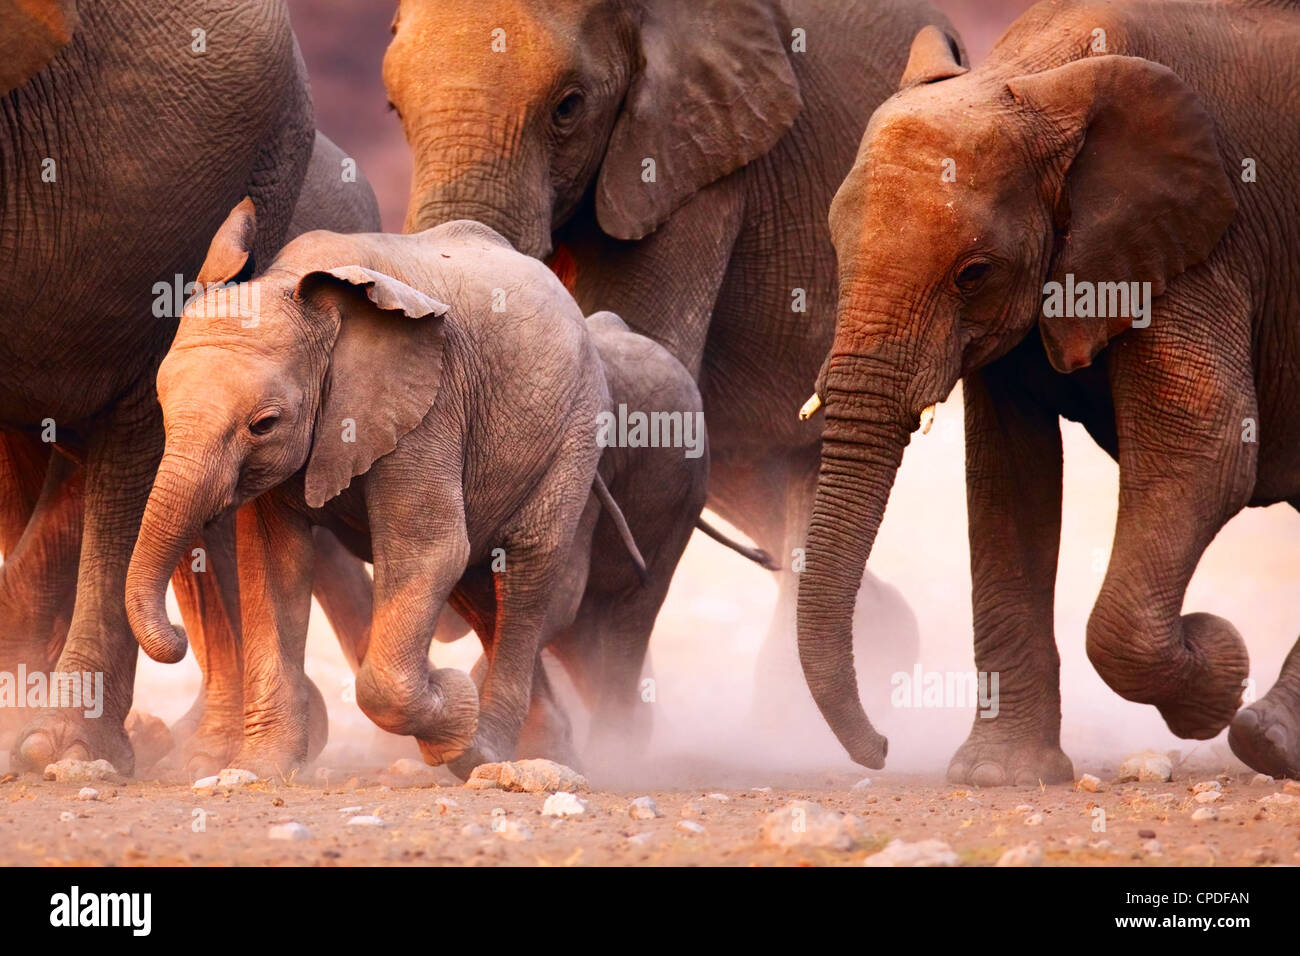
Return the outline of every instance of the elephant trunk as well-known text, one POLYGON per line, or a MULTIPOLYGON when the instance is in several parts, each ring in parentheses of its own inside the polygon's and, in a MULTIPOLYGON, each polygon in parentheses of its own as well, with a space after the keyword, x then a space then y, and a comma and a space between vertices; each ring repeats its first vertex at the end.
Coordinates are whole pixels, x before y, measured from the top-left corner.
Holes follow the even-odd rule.
POLYGON ((126 607, 129 621, 140 645, 150 658, 165 663, 176 663, 186 655, 187 641, 170 622, 166 612, 165 597, 169 580, 188 546, 194 542, 205 524, 219 513, 221 505, 211 483, 200 479, 197 466, 170 451, 162 459, 144 515, 126 579, 126 607))
POLYGON ((860 356, 839 354, 833 358, 823 387, 826 416, 818 483, 806 544, 806 569, 799 581, 797 624, 799 656, 811 694, 831 728, 854 762, 874 769, 883 768, 888 741, 874 729, 860 702, 854 667, 852 621, 857 592, 909 436, 898 396, 880 393, 895 374, 860 356))

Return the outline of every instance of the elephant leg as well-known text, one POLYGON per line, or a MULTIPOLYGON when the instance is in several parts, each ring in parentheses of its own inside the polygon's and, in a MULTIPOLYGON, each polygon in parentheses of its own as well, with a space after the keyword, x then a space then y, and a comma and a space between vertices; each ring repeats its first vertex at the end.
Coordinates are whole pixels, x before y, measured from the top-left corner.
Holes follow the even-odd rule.
POLYGON ((150 375, 97 423, 90 440, 85 465, 85 509, 75 604, 68 635, 56 667, 57 672, 103 689, 95 708, 60 707, 47 709, 20 732, 13 755, 15 765, 37 769, 61 758, 106 759, 123 775, 134 771, 134 755, 123 724, 131 706, 138 646, 127 620, 124 600, 126 571, 164 443, 161 416, 150 375))
MULTIPOLYGON (((58 452, 50 454, 48 448, 5 459, 11 464, 27 470, 23 475, 0 467, 0 495, 14 496, 6 500, 26 501, 29 485, 41 482, 18 539, 5 543, 5 561, 0 567, 0 672, 15 674, 21 666, 29 673, 47 673, 53 668, 64 646, 75 601, 84 509, 84 474, 77 465, 58 452)), ((22 708, 0 708, 0 750, 8 751, 19 729, 32 713, 22 708)), ((29 441, 23 436, 9 433, 0 443, 9 448, 29 441)))
POLYGON ((1230 725, 1229 743, 1234 753, 1252 769, 1278 778, 1285 777, 1300 779, 1300 642, 1296 643, 1285 660, 1277 681, 1264 697, 1239 711, 1230 725))
POLYGON ((171 728, 175 747, 162 766, 182 772, 192 780, 208 776, 228 766, 243 742, 243 657, 239 627, 240 611, 234 518, 227 516, 202 533, 202 557, 193 553, 178 566, 171 580, 186 632, 203 677, 196 704, 171 728))
POLYGON ((374 503, 370 510, 371 536, 374 559, 374 614, 368 646, 356 678, 356 703, 380 728, 393 734, 414 736, 427 763, 439 765, 461 755, 470 746, 478 720, 478 695, 470 676, 454 668, 432 669, 428 652, 440 612, 464 571, 470 554, 458 478, 436 482, 416 495, 403 488, 402 493, 384 494, 381 464, 371 471, 366 495, 374 503))
POLYGON ((346 660, 355 675, 365 654, 373 612, 373 582, 362 561, 349 552, 329 530, 318 526, 313 529, 315 554, 312 590, 334 632, 346 660))
POLYGON ((534 666, 529 708, 520 732, 517 753, 520 758, 544 758, 578 769, 580 764, 573 740, 572 724, 567 712, 557 697, 545 670, 543 660, 539 657, 534 666))
POLYGON ((1249 323, 1233 314, 1231 298, 1220 288, 1190 274, 1158 303, 1148 328, 1132 331, 1113 352, 1109 364, 1119 448, 1120 486, 1115 538, 1108 569, 1087 628, 1087 654, 1103 680, 1127 700, 1156 705, 1171 731, 1183 738, 1208 739, 1218 734, 1235 716, 1249 671, 1246 648, 1236 629, 1224 619, 1206 613, 1181 614, 1186 588, 1203 552, 1223 525, 1247 503, 1255 485, 1257 444, 1244 440, 1243 423, 1258 421, 1250 358, 1249 323))
POLYGON ((996 707, 977 710, 970 734, 949 763, 948 778, 953 783, 985 786, 1067 782, 1073 779, 1073 764, 1060 748, 1059 658, 1054 635, 1054 590, 1059 547, 1062 497, 1062 446, 1057 412, 1020 390, 1004 362, 963 379, 966 424, 968 524, 970 548, 975 665, 980 679, 991 690, 996 679, 996 707))
POLYGON ((51 454, 51 447, 24 433, 15 431, 0 431, 0 554, 9 557, 23 534, 42 491, 51 454))
MULTIPOLYGON (((311 528, 305 517, 291 509, 272 492, 241 507, 235 516, 239 581, 240 630, 243 648, 243 740, 232 764, 265 777, 287 776, 307 762, 311 745, 314 704, 312 687, 303 669, 311 599, 313 547, 311 528)), ((323 738, 323 727, 315 731, 323 738)))

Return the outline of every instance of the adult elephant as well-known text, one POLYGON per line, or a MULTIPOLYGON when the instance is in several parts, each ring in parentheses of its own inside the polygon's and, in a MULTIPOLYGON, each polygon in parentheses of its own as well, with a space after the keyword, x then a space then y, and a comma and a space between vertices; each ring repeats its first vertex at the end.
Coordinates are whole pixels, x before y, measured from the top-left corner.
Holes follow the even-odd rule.
POLYGON ((103 674, 104 714, 95 721, 70 708, 47 709, 19 733, 13 756, 18 765, 37 767, 65 755, 106 758, 124 773, 134 764, 122 721, 129 709, 137 648, 126 620, 123 596, 126 569, 164 438, 152 383, 157 364, 175 332, 175 317, 157 317, 155 285, 195 274, 213 233, 236 202, 251 194, 260 212, 253 259, 267 262, 282 243, 312 148, 315 125, 304 70, 282 1, 215 0, 198 8, 182 0, 124 5, 103 0, 25 0, 0 3, 0 91, 0 130, 0 426, 52 437, 84 466, 84 514, 75 604, 56 670, 103 674))
POLYGON ((981 720, 949 765, 950 780, 984 785, 1070 780, 1072 765, 1060 748, 1059 662, 1053 634, 1053 600, 1061 515, 1061 416, 1080 422, 1120 466, 1118 519, 1109 568, 1087 627, 1087 653, 1102 678, 1125 699, 1155 705, 1176 735, 1206 740, 1230 724, 1232 748, 1251 766, 1271 774, 1300 774, 1300 653, 1293 652, 1269 695, 1237 714, 1248 665, 1244 644, 1227 620, 1182 612, 1185 589, 1203 551, 1224 523, 1241 508, 1300 498, 1300 275, 1294 250, 1300 246, 1300 130, 1295 121, 1300 82, 1300 7, 1278 3, 1126 3, 1042 3, 1017 20, 979 69, 967 73, 933 32, 917 36, 903 90, 877 111, 830 215, 843 283, 839 325, 819 392, 826 408, 821 471, 799 599, 799 645, 809 683, 823 712, 854 760, 878 767, 886 750, 853 693, 848 615, 909 434, 961 377, 966 410, 967 486, 977 670, 1000 673, 1000 713, 981 720))
MULTIPOLYGON (((483 220, 533 257, 551 256, 586 312, 608 309, 665 346, 700 382, 713 456, 708 505, 772 554, 783 555, 778 607, 760 666, 776 675, 760 687, 759 701, 774 720, 788 720, 800 705, 817 719, 799 678, 792 640, 795 586, 815 485, 818 451, 817 429, 793 417, 831 344, 836 293, 834 254, 826 224, 827 210, 872 110, 896 88, 911 37, 925 24, 949 28, 924 0, 692 0, 447 0, 402 0, 384 65, 384 80, 416 158, 405 228, 414 232, 458 217, 483 220)), ((896 630, 896 643, 916 645, 915 622, 896 590, 869 577, 870 616, 896 630)), ((894 648, 877 646, 872 656, 888 659, 894 648)))

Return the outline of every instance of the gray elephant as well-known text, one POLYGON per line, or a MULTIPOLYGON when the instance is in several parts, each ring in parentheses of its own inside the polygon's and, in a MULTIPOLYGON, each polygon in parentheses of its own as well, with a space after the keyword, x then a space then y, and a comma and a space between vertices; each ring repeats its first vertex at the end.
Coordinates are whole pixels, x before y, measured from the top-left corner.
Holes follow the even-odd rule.
POLYGON ((1186 588, 1203 551, 1226 521, 1244 507, 1300 501, 1300 396, 1299 165, 1300 7, 1279 3, 1174 3, 1127 1, 1041 3, 1015 22, 982 66, 968 73, 933 30, 917 35, 901 91, 874 114, 854 167, 830 213, 843 289, 837 334, 818 391, 825 404, 822 464, 799 603, 799 646, 813 695, 852 758, 879 767, 886 750, 853 693, 849 619, 859 574, 872 546, 908 436, 961 379, 966 410, 967 484, 977 670, 1000 675, 1000 713, 976 724, 949 767, 950 780, 982 784, 1070 780, 1072 764, 1060 748, 1059 662, 1053 631, 1053 604, 1062 504, 1061 416, 1080 422, 1120 466, 1115 548, 1087 629, 1087 654, 1103 679, 1125 699, 1155 705, 1176 735, 1207 740, 1231 724, 1229 743, 1247 764, 1273 775, 1300 775, 1300 652, 1292 651, 1268 696, 1238 712, 1249 671, 1245 645, 1229 621, 1182 610, 1186 588))
MULTIPOLYGON (((39 767, 62 756, 104 757, 127 774, 134 760, 122 723, 131 703, 136 649, 123 606, 124 575, 164 438, 153 390, 154 372, 174 332, 179 295, 157 316, 158 286, 194 272, 217 225, 240 196, 253 195, 263 213, 254 250, 266 262, 283 241, 312 148, 314 124, 305 75, 283 3, 278 0, 216 0, 199 8, 180 0, 124 5, 99 0, 32 0, 3 8, 0 89, 7 91, 0 145, 0 229, 6 260, 0 285, 0 426, 52 439, 84 465, 84 504, 75 601, 57 670, 104 675, 104 713, 96 721, 71 708, 48 708, 18 734, 13 755, 19 766, 39 767)), ((4 566, 7 585, 27 562, 4 566)), ((23 586, 36 588, 39 575, 32 570, 23 586)))
MULTIPOLYGON (((553 2, 500 0, 403 1, 384 63, 384 80, 414 153, 415 171, 405 228, 412 232, 451 219, 474 218, 493 226, 526 254, 552 258, 586 312, 609 308, 665 347, 698 379, 714 451, 708 505, 782 561, 778 607, 764 652, 762 700, 768 720, 784 722, 807 702, 793 648, 795 586, 817 475, 818 430, 791 419, 827 351, 833 330, 837 275, 825 216, 872 110, 896 89, 910 40, 922 26, 947 23, 923 0, 650 0, 553 2)), ((868 577, 869 618, 891 625, 893 640, 859 648, 871 662, 916 639, 915 622, 896 590, 868 577)))
MULTIPOLYGON (((576 531, 590 497, 600 454, 592 427, 609 394, 581 313, 552 273, 479 224, 460 221, 414 236, 307 234, 290 243, 259 280, 211 290, 189 307, 157 380, 168 438, 127 580, 127 609, 140 644, 155 660, 180 660, 186 645, 167 620, 162 600, 167 576, 197 528, 247 502, 237 514, 246 672, 257 679, 245 685, 246 739, 236 764, 264 773, 299 766, 307 755, 306 689, 302 666, 311 588, 313 524, 322 524, 375 567, 373 621, 356 682, 357 703, 385 731, 415 736, 428 763, 457 760, 460 771, 513 752, 530 700, 533 667, 576 531), (467 675, 454 669, 430 671, 427 653, 439 613, 464 576, 486 572, 495 595, 488 668, 481 695, 467 675)), ((204 270, 220 283, 236 276, 256 223, 253 206, 238 205, 215 240, 204 270)))

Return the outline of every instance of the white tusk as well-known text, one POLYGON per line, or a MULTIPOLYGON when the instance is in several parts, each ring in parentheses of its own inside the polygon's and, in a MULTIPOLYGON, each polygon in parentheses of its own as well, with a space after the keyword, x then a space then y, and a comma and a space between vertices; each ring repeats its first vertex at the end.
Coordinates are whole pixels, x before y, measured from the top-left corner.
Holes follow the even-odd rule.
POLYGON ((803 405, 799 412, 799 420, 805 421, 812 417, 820 408, 822 404, 822 400, 818 394, 814 393, 803 405))
POLYGON ((919 429, 922 434, 928 434, 933 424, 935 418, 937 406, 934 403, 924 408, 920 414, 919 429))

